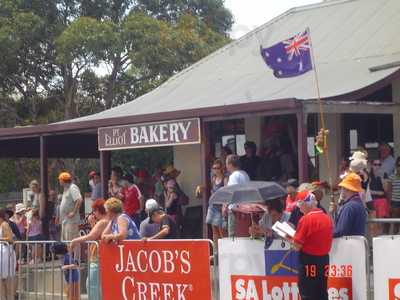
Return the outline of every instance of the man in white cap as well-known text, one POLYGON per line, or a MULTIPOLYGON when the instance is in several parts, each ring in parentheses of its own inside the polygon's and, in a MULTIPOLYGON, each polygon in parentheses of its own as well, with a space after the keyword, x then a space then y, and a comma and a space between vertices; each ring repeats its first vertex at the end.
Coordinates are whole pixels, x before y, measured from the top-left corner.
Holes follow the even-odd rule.
MULTIPOLYGON (((149 215, 146 219, 141 222, 139 232, 140 230, 140 235, 142 238, 146 238, 151 237, 158 233, 160 229, 160 225, 156 223, 149 223, 150 221, 149 215)), ((148 199, 145 204, 145 210, 146 214, 149 214, 149 212, 158 208, 159 208, 159 206, 158 202, 154 199, 148 199)))

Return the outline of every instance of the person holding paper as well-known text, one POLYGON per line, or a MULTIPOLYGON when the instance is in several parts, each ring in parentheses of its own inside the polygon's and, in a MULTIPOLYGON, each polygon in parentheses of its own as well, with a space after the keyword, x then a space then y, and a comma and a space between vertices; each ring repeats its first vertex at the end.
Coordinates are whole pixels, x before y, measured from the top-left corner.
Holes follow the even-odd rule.
POLYGON ((301 298, 303 300, 328 300, 327 285, 329 266, 329 253, 331 248, 333 236, 333 225, 330 217, 321 210, 317 208, 317 201, 314 195, 308 191, 298 192, 298 200, 297 204, 304 215, 299 221, 296 232, 293 238, 288 238, 299 252, 298 278, 298 282, 301 298))
POLYGON ((284 208, 281 199, 274 199, 265 203, 267 210, 264 214, 259 220, 258 224, 254 224, 249 228, 249 232, 251 236, 256 237, 276 237, 272 230, 274 224, 279 221, 283 223, 284 222, 288 221, 290 214, 283 211, 284 208))

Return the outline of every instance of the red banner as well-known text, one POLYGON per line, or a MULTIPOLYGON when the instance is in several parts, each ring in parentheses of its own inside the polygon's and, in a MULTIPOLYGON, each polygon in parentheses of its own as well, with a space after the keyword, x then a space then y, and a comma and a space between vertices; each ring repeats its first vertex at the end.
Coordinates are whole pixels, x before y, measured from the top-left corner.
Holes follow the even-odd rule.
POLYGON ((103 300, 173 300, 184 300, 197 299, 212 300, 210 266, 209 260, 210 254, 210 245, 208 241, 164 241, 127 241, 117 245, 100 244, 100 263, 103 300))

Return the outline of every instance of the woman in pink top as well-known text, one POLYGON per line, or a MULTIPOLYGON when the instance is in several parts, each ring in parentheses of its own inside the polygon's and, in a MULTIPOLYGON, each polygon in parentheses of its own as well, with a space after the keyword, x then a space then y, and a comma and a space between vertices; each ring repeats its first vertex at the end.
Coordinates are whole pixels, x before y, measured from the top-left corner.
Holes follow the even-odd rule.
MULTIPOLYGON (((28 220, 27 235, 28 241, 39 242, 39 241, 43 241, 42 230, 42 222, 41 222, 38 209, 34 209, 32 212, 32 216, 30 220, 28 220)), ((39 243, 34 243, 31 248, 30 246, 30 251, 32 254, 32 258, 30 262, 32 264, 37 263, 41 261, 42 253, 42 248, 40 244, 39 243)))
POLYGON ((286 184, 287 196, 285 204, 285 212, 290 213, 293 211, 296 206, 297 201, 296 197, 297 195, 298 181, 295 179, 289 179, 287 183, 286 184))

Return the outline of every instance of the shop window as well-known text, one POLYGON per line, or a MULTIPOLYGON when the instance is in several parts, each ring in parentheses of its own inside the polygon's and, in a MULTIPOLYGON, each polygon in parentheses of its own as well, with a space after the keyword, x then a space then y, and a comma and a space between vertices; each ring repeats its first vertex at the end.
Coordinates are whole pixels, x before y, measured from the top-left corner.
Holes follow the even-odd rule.
POLYGON ((244 131, 244 119, 234 119, 236 120, 231 120, 212 122, 210 124, 210 133, 211 145, 213 145, 212 151, 213 157, 220 157, 221 155, 222 147, 227 146, 231 149, 233 153, 240 155, 244 155, 244 144, 246 139, 244 131))
POLYGON ((343 114, 343 128, 345 136, 344 142, 344 157, 348 157, 349 155, 360 147, 365 148, 368 152, 369 159, 374 159, 378 157, 378 149, 379 143, 384 142, 389 143, 393 148, 393 119, 391 115, 383 114, 343 114))

